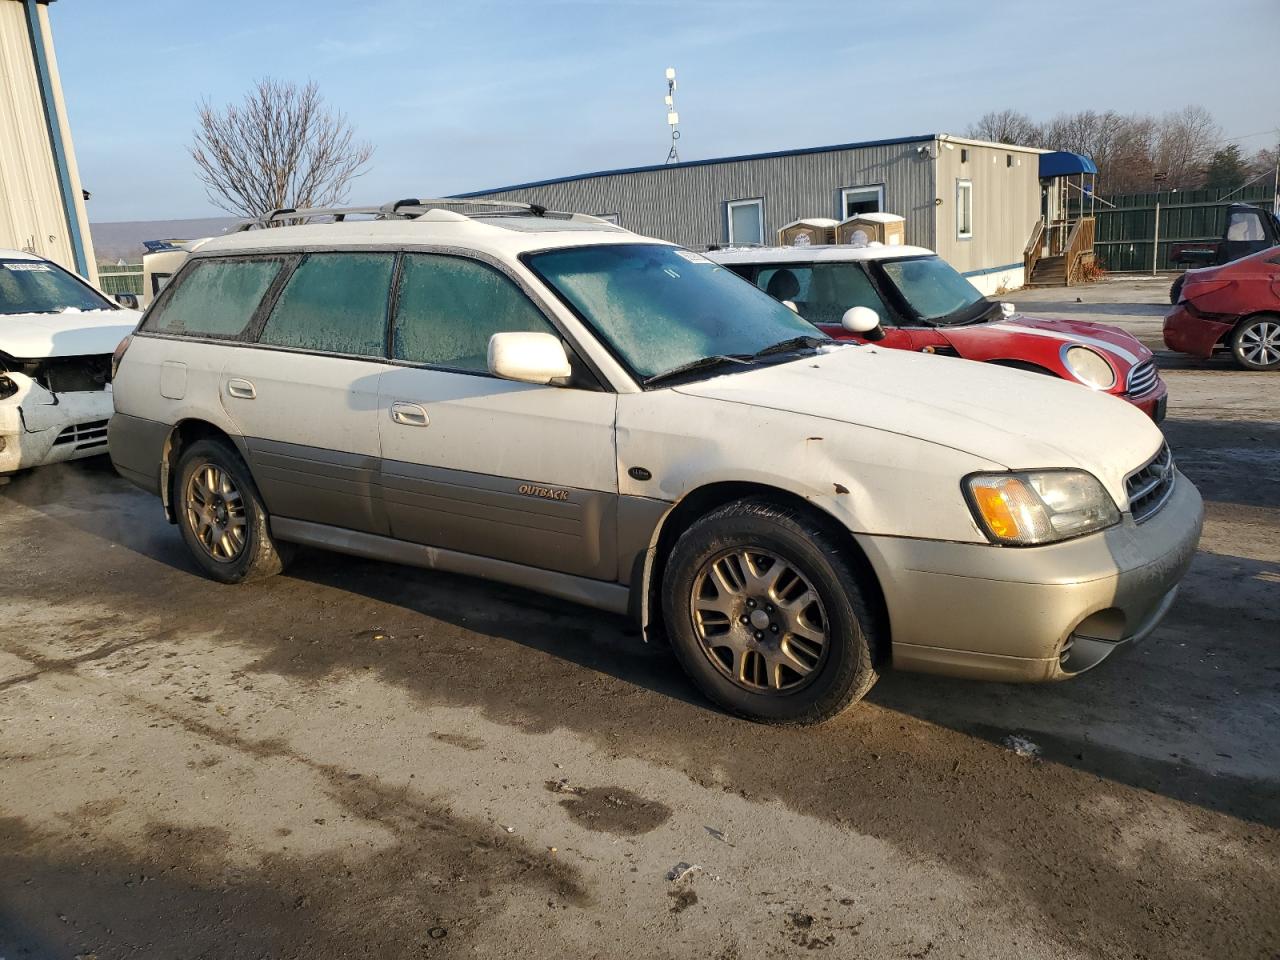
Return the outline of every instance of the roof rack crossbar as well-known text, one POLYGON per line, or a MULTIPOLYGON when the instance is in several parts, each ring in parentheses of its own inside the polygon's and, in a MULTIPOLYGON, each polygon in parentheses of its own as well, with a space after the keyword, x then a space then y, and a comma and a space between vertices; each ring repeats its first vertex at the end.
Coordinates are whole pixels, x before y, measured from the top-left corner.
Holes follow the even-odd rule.
POLYGON ((256 228, 264 228, 277 221, 300 219, 324 216, 331 216, 340 222, 347 216, 365 214, 374 216, 383 214, 385 208, 377 207, 325 207, 321 208, 280 208, 260 217, 243 220, 237 227, 235 233, 256 228))
POLYGON ((397 201, 387 206, 388 212, 395 213, 404 207, 462 206, 511 207, 526 210, 535 216, 543 216, 548 212, 548 208, 536 203, 508 200, 445 198, 410 198, 397 201))

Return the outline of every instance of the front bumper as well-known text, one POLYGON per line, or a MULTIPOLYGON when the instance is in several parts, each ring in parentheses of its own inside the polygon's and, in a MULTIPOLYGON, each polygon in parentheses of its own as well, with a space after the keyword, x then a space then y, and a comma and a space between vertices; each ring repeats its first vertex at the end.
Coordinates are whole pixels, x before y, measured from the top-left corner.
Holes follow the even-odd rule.
POLYGON ((11 396, 0 400, 0 475, 48 464, 106 453, 108 423, 114 410, 111 389, 53 394, 31 379, 16 373, 5 374, 19 389, 11 396))
POLYGON ((1224 341, 1234 327, 1234 322, 1208 318, 1200 314, 1186 302, 1180 302, 1174 306, 1166 316, 1163 325, 1163 341, 1170 350, 1207 359, 1211 357, 1216 346, 1224 341))
POLYGON ((1167 406, 1168 387, 1162 378, 1158 378, 1155 387, 1140 397, 1133 397, 1122 393, 1120 397, 1133 405, 1142 411, 1156 423, 1162 422, 1165 417, 1167 406))
POLYGON ((1009 681, 1042 681, 1068 678, 1094 667, 1117 649, 1146 637, 1167 611, 1195 553, 1203 521, 1202 498, 1191 482, 1179 473, 1170 499, 1158 513, 1139 525, 1127 517, 1112 529, 1067 542, 1029 549, 863 535, 857 537, 879 577, 889 612, 894 667, 975 678, 1009 681))

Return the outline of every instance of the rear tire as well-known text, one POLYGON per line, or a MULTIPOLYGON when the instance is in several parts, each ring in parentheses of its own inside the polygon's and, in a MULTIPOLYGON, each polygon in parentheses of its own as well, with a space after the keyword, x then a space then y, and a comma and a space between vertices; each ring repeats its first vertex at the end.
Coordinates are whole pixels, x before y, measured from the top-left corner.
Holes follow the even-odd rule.
POLYGON ((860 579, 827 526, 801 512, 756 498, 729 503, 695 522, 678 540, 667 562, 663 580, 663 609, 673 648, 686 672, 706 695, 724 709, 749 719, 772 724, 812 724, 829 720, 864 696, 878 677, 873 658, 873 622, 860 579))
POLYGON ((1171 304, 1176 304, 1180 298, 1186 275, 1184 273, 1175 278, 1171 285, 1169 295, 1171 304))
POLYGON ((1258 314, 1242 321, 1231 334, 1228 342, 1235 362, 1243 369, 1254 371, 1267 371, 1280 369, 1280 314, 1258 314))
POLYGON ((207 576, 224 583, 240 583, 269 577, 282 571, 288 559, 288 545, 278 545, 270 533, 269 517, 246 464, 230 444, 213 439, 195 441, 179 458, 174 496, 174 508, 181 534, 196 562, 207 576))

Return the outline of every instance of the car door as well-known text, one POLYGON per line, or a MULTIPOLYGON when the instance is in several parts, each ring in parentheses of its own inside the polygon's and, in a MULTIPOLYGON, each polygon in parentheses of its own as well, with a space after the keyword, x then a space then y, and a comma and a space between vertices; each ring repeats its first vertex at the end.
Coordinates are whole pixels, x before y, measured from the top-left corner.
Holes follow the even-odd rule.
POLYGON ((373 494, 380 450, 377 424, 378 382, 385 365, 387 303, 396 255, 382 252, 317 252, 303 255, 283 281, 258 330, 255 345, 233 350, 221 373, 222 404, 244 438, 251 469, 270 514, 379 534, 388 532, 386 517, 373 494))
POLYGON ((1227 262, 1236 260, 1267 248, 1270 244, 1260 210, 1249 208, 1237 208, 1229 211, 1225 240, 1225 254, 1227 262))
POLYGON ((443 254, 409 253, 403 257, 393 310, 390 365, 380 378, 377 428, 382 447, 381 490, 393 536, 408 541, 601 580, 617 579, 616 522, 618 483, 614 436, 616 396, 589 380, 563 385, 535 385, 502 380, 487 373, 488 340, 494 333, 510 331, 558 332, 542 311, 504 271, 478 260, 443 254))

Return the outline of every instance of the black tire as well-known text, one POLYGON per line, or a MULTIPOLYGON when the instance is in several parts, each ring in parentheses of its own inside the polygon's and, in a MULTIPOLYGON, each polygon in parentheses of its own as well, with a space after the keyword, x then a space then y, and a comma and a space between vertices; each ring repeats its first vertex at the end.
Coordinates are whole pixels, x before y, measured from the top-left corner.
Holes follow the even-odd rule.
MULTIPOLYGON (((695 522, 677 541, 666 564, 663 581, 663 607, 667 630, 675 653, 689 676, 710 699, 730 712, 752 720, 774 724, 812 724, 829 720, 863 697, 878 677, 874 659, 874 624, 858 574, 825 524, 808 515, 758 498, 728 503, 695 522), (794 690, 749 689, 730 677, 731 665, 715 662, 716 653, 704 647, 695 618, 693 594, 709 564, 741 548, 768 552, 791 566, 820 601, 826 637, 821 658, 794 690)), ((766 633, 763 643, 774 643, 774 654, 790 635, 784 629, 775 641, 766 633)), ((744 620, 730 615, 726 630, 738 630, 744 620)), ((760 634, 748 625, 740 628, 761 646, 760 634)), ((745 605, 749 591, 731 596, 745 605)))
POLYGON ((1249 316, 1239 323, 1228 339, 1228 344, 1236 364, 1245 370, 1258 371, 1280 370, 1280 314, 1264 314, 1249 316))
POLYGON ((268 515, 247 465, 231 445, 215 439, 203 439, 192 444, 180 455, 173 494, 174 510, 183 539, 199 567, 210 578, 228 584, 241 583, 265 578, 282 572, 289 558, 290 544, 276 544, 270 532, 268 515), (225 474, 241 506, 225 511, 243 519, 243 538, 233 556, 216 558, 196 530, 198 506, 192 499, 192 482, 197 473, 210 467, 225 474))
POLYGON ((1169 295, 1171 304, 1176 304, 1180 297, 1185 280, 1185 274, 1181 274, 1174 279, 1171 285, 1169 295))

